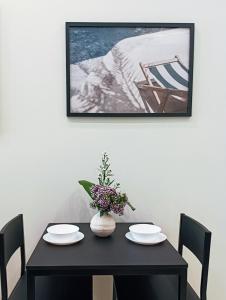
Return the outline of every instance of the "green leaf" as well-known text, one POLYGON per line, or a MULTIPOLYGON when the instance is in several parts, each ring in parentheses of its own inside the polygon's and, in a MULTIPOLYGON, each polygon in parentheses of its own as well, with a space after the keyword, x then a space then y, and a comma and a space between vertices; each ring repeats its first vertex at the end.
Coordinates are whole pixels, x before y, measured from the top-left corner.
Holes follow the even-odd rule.
POLYGON ((134 212, 136 209, 136 208, 132 206, 132 204, 128 201, 127 200, 127 204, 134 212))
POLYGON ((91 194, 91 189, 95 184, 91 182, 85 180, 81 180, 80 179, 79 184, 82 185, 85 190, 92 199, 91 194))

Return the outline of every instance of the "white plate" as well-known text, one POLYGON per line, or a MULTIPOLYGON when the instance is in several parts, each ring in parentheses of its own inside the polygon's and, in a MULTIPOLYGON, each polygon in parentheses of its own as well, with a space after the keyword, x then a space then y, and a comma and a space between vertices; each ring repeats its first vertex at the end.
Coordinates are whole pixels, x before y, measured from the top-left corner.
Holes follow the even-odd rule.
POLYGON ((79 227, 75 225, 69 224, 56 224, 58 225, 54 225, 47 228, 47 232, 55 235, 63 235, 72 234, 79 231, 79 227))
POLYGON ((135 243, 143 245, 153 245, 158 244, 166 240, 167 238, 166 234, 160 233, 149 240, 142 240, 134 239, 134 238, 131 233, 132 232, 127 232, 125 236, 127 239, 135 243))
POLYGON ((77 233, 70 237, 66 239, 56 239, 52 234, 48 233, 46 233, 43 237, 43 239, 47 242, 51 244, 58 245, 69 245, 74 244, 80 241, 84 238, 84 234, 80 232, 77 232, 77 233))

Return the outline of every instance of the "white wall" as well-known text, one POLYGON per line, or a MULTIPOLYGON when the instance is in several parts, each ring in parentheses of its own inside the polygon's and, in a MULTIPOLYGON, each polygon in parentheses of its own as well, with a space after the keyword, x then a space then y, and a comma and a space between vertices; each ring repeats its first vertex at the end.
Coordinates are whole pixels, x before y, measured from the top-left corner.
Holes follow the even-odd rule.
MULTIPOLYGON (((225 1, 184 1, 178 0, 164 1, 142 0, 138 1, 120 0, 108 1, 64 0, 0 0, 0 202, 0 226, 18 213, 24 213, 26 234, 27 257, 29 256, 47 223, 53 221, 89 221, 92 212, 87 209, 87 197, 77 184, 78 179, 84 178, 94 180, 97 174, 96 170, 103 151, 107 151, 111 157, 113 170, 137 210, 129 215, 128 219, 153 221, 161 225, 171 241, 176 245, 178 233, 179 212, 185 212, 196 218, 208 226, 213 232, 208 296, 210 300, 222 299, 226 297, 224 256, 226 251, 225 234, 226 222, 225 217, 226 139, 225 135, 226 97, 226 36, 225 1), (193 107, 193 114, 192 118, 120 119, 95 119, 67 118, 65 114, 65 46, 64 21, 84 21, 167 22, 196 22, 193 107)), ((191 281, 197 286, 198 272, 190 273, 191 281)), ((106 296, 99 291, 97 298, 107 300, 106 296)))

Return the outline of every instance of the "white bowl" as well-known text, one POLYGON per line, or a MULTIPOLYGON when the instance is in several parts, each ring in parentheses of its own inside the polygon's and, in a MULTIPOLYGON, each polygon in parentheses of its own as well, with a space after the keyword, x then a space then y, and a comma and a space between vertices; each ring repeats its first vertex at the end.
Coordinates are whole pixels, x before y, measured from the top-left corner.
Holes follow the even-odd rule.
POLYGON ((47 228, 47 231, 52 237, 53 238, 59 241, 69 239, 73 237, 78 234, 79 228, 79 227, 75 225, 69 224, 56 224, 58 225, 54 225, 47 228))
POLYGON ((136 224, 130 226, 129 229, 133 238, 137 240, 143 240, 141 241, 149 240, 153 238, 161 232, 161 228, 155 225, 147 224, 136 224))

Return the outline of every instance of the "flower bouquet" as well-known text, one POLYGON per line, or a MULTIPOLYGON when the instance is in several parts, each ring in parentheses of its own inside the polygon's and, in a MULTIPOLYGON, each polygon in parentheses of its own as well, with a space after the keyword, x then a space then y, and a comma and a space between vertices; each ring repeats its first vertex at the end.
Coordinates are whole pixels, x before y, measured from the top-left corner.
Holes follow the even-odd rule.
POLYGON ((136 210, 135 209, 128 200, 127 194, 119 192, 120 184, 115 182, 112 172, 110 168, 110 164, 108 155, 104 152, 102 159, 102 163, 100 166, 98 178, 98 184, 93 183, 85 180, 80 180, 79 182, 91 198, 90 206, 93 208, 98 210, 98 214, 95 215, 91 221, 91 228, 93 232, 97 235, 102 236, 108 236, 114 231, 115 227, 115 222, 113 218, 109 213, 112 212, 121 216, 124 212, 125 206, 128 205, 132 210, 136 210))

